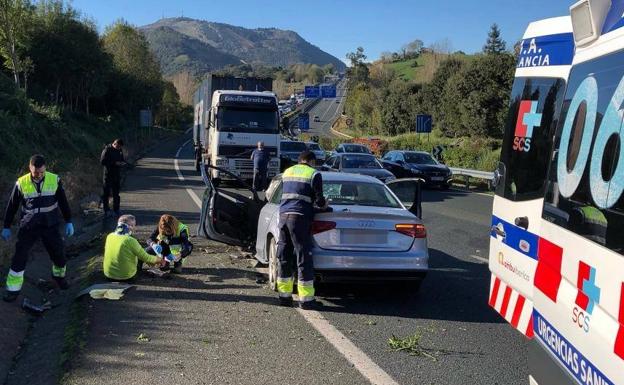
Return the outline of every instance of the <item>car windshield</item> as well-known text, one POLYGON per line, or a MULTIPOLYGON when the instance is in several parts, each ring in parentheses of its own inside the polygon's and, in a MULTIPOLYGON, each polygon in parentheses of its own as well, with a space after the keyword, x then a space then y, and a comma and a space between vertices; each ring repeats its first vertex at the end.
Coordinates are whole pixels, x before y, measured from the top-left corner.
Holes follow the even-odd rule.
POLYGON ((322 150, 318 144, 314 143, 310 144, 308 144, 309 149, 312 151, 320 151, 322 150))
POLYGON ((342 167, 345 168, 375 169, 379 169, 382 168, 378 161, 374 156, 360 155, 346 155, 342 157, 342 167))
POLYGON ((359 145, 343 145, 344 152, 351 153, 362 153, 369 154, 370 152, 367 147, 359 145))
POLYGON ((273 110, 246 109, 242 108, 226 107, 220 107, 218 113, 218 130, 225 132, 265 133, 278 133, 278 128, 277 111, 273 110))
POLYGON ((425 153, 405 153, 404 155, 405 161, 406 163, 415 164, 434 165, 438 164, 436 160, 429 154, 425 153))
POLYGON ((381 184, 366 183, 349 181, 325 181, 323 184, 323 192, 330 205, 353 205, 396 208, 401 208, 400 202, 394 197, 386 186, 381 184))
POLYGON ((281 151, 294 152, 302 152, 307 150, 306 145, 302 142, 281 142, 280 145, 280 149, 281 151))

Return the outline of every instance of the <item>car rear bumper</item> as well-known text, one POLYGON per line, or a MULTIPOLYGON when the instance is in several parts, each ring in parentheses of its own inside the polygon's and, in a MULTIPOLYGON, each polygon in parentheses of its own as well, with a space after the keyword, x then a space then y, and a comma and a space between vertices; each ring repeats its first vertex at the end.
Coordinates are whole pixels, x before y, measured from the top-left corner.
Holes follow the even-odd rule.
POLYGON ((416 270, 411 271, 407 270, 395 271, 390 270, 386 271, 375 270, 371 271, 367 270, 329 270, 315 269, 315 280, 319 282, 334 283, 357 282, 363 282, 372 283, 394 281, 420 281, 424 279, 428 271, 416 270))
POLYGON ((314 265, 315 271, 327 271, 344 273, 353 272, 357 275, 361 272, 368 272, 367 278, 378 274, 381 277, 406 272, 410 274, 426 272, 428 269, 428 251, 414 250, 413 249, 406 252, 355 252, 332 250, 326 250, 315 247, 313 251, 314 265))

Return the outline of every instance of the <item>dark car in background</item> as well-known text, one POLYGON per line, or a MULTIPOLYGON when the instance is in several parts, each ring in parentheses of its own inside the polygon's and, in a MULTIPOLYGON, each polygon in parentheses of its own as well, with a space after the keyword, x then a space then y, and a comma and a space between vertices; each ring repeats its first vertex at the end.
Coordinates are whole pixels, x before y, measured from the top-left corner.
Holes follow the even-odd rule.
POLYGON ((384 155, 381 161, 383 167, 391 172, 398 178, 423 178, 428 186, 438 186, 449 189, 452 177, 452 171, 445 165, 440 163, 432 157, 430 153, 419 151, 390 151, 384 155))
POLYGON ((329 157, 321 167, 321 170, 326 171, 340 172, 366 175, 374 177, 385 183, 397 178, 389 171, 383 168, 379 161, 372 154, 350 153, 338 153, 329 157))
POLYGON ((334 153, 352 153, 373 154, 367 146, 360 144, 344 143, 339 145, 338 145, 334 151, 334 153))
POLYGON ((326 154, 325 150, 321 147, 319 143, 313 142, 306 142, 307 147, 309 151, 311 151, 315 154, 316 160, 318 165, 322 164, 325 160, 326 158, 326 154))

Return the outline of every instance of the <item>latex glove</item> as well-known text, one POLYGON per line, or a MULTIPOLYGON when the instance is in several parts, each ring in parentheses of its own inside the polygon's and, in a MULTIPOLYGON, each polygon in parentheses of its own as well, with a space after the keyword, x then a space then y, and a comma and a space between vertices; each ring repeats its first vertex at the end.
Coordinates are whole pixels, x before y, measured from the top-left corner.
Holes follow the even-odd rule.
POLYGON ((158 244, 152 244, 152 246, 151 246, 155 253, 159 255, 162 254, 162 246, 158 244))
POLYGON ((5 240, 3 241, 8 241, 10 239, 11 235, 11 230, 8 228, 4 228, 1 233, 1 237, 5 240))
POLYGON ((74 235, 74 227, 72 223, 70 222, 65 224, 65 233, 67 237, 70 237, 74 235))

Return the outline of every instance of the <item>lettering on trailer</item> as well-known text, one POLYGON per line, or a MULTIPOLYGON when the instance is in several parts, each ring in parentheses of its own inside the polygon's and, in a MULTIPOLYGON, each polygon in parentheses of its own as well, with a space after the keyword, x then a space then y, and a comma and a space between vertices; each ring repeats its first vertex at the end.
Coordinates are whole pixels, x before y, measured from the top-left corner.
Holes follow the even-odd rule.
POLYGON ((608 378, 594 365, 575 347, 564 337, 536 310, 534 310, 533 317, 535 334, 538 338, 548 349, 567 369, 572 374, 576 380, 585 385, 613 385, 613 382, 608 378))
POLYGON ((518 116, 516 124, 513 145, 513 150, 523 152, 529 152, 531 148, 531 141, 534 128, 541 126, 542 117, 542 113, 537 113, 538 101, 526 100, 521 100, 519 107, 518 116))
POLYGON ((594 309, 594 305, 599 303, 601 290, 596 285, 596 269, 581 261, 579 261, 577 280, 577 295, 573 309, 572 321, 587 333, 589 330, 591 318, 594 309))
POLYGON ((221 102, 247 103, 264 104, 275 104, 275 99, 271 97, 250 96, 246 95, 221 95, 221 102))
POLYGON ((519 59, 516 68, 538 67, 564 65, 571 65, 574 53, 574 39, 572 33, 562 33, 558 34, 529 38, 521 41, 519 59))

